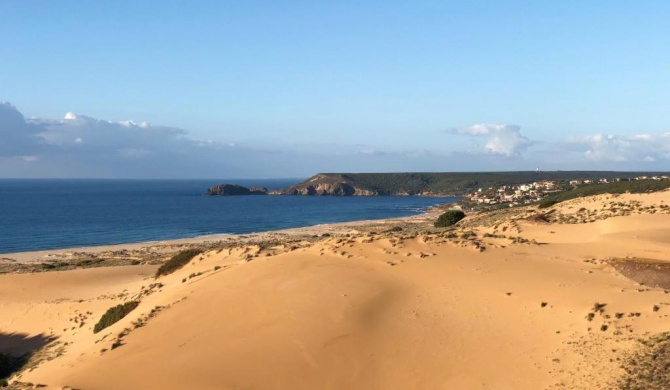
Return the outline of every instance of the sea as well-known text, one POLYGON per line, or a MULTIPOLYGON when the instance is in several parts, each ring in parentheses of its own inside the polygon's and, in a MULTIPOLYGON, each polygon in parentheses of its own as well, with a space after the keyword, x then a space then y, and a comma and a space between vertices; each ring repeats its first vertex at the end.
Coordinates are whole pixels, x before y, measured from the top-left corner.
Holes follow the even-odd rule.
POLYGON ((411 216, 423 213, 432 206, 455 202, 460 198, 403 196, 353 197, 305 196, 204 196, 208 187, 223 183, 231 183, 247 186, 262 186, 271 189, 286 188, 301 181, 301 179, 245 180, 110 180, 74 179, 0 179, 0 254, 29 251, 166 240, 217 234, 243 234, 342 222, 411 216))

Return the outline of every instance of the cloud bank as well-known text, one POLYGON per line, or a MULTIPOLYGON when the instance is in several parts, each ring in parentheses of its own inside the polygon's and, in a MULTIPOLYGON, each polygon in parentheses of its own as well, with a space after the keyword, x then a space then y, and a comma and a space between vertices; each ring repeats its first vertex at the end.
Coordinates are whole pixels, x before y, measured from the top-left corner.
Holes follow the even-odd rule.
POLYGON ((42 130, 40 126, 27 122, 22 114, 14 107, 7 102, 0 102, 0 156, 17 156, 30 155, 40 149, 41 138, 38 135, 42 130))
POLYGON ((1 103, 0 113, 0 177, 127 178, 297 178, 310 176, 317 172, 431 170, 427 167, 442 165, 443 156, 420 153, 416 156, 402 152, 385 152, 368 145, 306 145, 298 146, 289 144, 265 146, 236 143, 234 131, 220 132, 225 141, 219 142, 192 138, 184 129, 131 120, 109 121, 69 112, 60 119, 26 118, 10 103, 1 103))
MULTIPOLYGON (((0 177, 157 178, 268 178, 307 177, 319 172, 462 171, 491 171, 544 169, 583 170, 594 169, 617 170, 666 170, 670 157, 670 133, 659 134, 608 135, 598 133, 552 142, 537 142, 523 134, 520 126, 505 124, 479 124, 445 131, 453 142, 443 143, 444 134, 425 139, 425 148, 410 149, 399 144, 395 149, 379 149, 379 145, 367 145, 351 140, 351 144, 295 145, 288 140, 282 145, 248 144, 237 142, 234 131, 219 132, 223 142, 195 139, 184 129, 131 120, 109 121, 69 112, 60 119, 27 118, 10 103, 0 103, 0 177), (466 149, 460 141, 469 140, 474 146, 466 149)), ((405 134, 410 139, 415 140, 416 134, 405 134)))
POLYGON ((627 162, 631 163, 665 161, 670 160, 670 133, 666 133, 657 135, 649 134, 619 135, 612 135, 598 134, 574 138, 570 141, 572 145, 582 152, 587 159, 600 162, 627 162))
POLYGON ((516 125, 500 124, 476 124, 470 127, 455 129, 449 132, 463 136, 480 137, 487 139, 483 148, 483 152, 491 154, 509 157, 519 156, 531 146, 535 143, 520 133, 520 126, 516 125))
POLYGON ((232 146, 189 138, 185 130, 173 127, 155 126, 146 122, 122 121, 107 121, 69 112, 61 119, 25 118, 11 103, 0 103, 0 177, 20 177, 22 171, 27 176, 56 177, 198 177, 202 174, 211 176, 228 168, 239 168, 233 154, 238 153, 232 146), (230 158, 225 158, 230 153, 230 158))

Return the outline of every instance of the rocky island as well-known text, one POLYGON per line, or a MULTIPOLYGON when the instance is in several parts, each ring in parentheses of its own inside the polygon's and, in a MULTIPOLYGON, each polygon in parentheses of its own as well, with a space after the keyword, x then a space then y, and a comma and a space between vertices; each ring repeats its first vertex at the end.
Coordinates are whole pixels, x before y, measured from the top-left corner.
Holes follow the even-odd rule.
POLYGON ((245 195, 268 195, 268 190, 264 187, 252 187, 248 188, 243 186, 232 184, 222 184, 213 186, 207 189, 206 195, 211 196, 222 196, 245 195))

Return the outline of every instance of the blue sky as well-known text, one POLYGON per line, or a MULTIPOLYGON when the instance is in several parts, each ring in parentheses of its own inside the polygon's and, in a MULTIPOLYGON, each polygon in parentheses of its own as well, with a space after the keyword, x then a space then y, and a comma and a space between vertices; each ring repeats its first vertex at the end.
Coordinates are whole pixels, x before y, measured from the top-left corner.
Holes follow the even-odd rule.
POLYGON ((0 110, 0 177, 301 177, 324 171, 440 171, 568 169, 667 170, 670 155, 670 25, 670 3, 665 1, 553 2, 525 1, 348 1, 326 2, 282 1, 94 1, 7 1, 0 2, 0 101, 7 101, 0 110))

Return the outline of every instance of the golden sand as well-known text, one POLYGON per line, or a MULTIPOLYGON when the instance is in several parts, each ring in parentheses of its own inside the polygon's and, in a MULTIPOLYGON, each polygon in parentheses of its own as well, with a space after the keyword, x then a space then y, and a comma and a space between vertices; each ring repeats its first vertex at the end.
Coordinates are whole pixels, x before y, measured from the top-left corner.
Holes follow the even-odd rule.
POLYGON ((16 354, 47 344, 38 354, 41 361, 12 380, 46 385, 50 389, 245 389, 611 389, 624 373, 620 365, 639 345, 638 339, 669 330, 670 297, 661 286, 643 285, 617 271, 613 262, 640 259, 664 263, 670 260, 670 215, 659 206, 670 202, 670 192, 645 195, 602 196, 566 202, 548 210, 522 209, 488 220, 475 216, 461 222, 458 229, 446 231, 432 228, 373 234, 347 229, 302 245, 263 247, 242 242, 238 247, 208 251, 174 274, 154 279, 156 264, 22 274, 0 274, 0 346, 16 354), (140 307, 114 325, 94 335, 92 327, 110 306, 140 298, 140 307), (550 211, 544 218, 530 218, 550 211))

